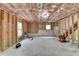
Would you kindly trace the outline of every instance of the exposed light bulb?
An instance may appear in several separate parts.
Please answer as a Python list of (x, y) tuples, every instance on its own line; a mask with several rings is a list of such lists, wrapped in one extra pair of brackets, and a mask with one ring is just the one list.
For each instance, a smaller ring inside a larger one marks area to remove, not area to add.
[(41, 17), (45, 19), (47, 19), (49, 17), (49, 13), (48, 10), (41, 10), (41, 12), (39, 12), (38, 17), (41, 18)]

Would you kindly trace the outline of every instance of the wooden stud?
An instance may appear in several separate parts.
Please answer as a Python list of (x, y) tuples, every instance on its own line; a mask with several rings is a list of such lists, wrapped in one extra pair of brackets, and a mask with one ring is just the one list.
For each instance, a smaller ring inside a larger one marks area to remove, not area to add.
[(2, 49), (2, 14), (0, 9), (0, 52)]
[(74, 38), (75, 40), (74, 34), (75, 36), (74, 29), (74, 16), (72, 14), (71, 18), (72, 17), (71, 21), (72, 19), (72, 44), (74, 44)]
[(79, 46), (79, 12), (77, 16), (78, 22), (78, 30), (77, 34), (78, 40), (78, 48)]

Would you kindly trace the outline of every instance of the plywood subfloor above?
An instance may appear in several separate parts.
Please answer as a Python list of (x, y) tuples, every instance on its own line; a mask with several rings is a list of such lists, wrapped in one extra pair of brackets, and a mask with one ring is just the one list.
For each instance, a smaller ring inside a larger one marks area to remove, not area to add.
[[(8, 11), (17, 15), (22, 19), (24, 19), (28, 21), (51, 21), (49, 22), (54, 21), (55, 21), (60, 19), (68, 15), (73, 13), (78, 12), (79, 6), (79, 4), (77, 3), (9, 3), (3, 4), (5, 3), (2, 4), (1, 2), (0, 7)], [(39, 14), (43, 15), (44, 17), (39, 16)]]

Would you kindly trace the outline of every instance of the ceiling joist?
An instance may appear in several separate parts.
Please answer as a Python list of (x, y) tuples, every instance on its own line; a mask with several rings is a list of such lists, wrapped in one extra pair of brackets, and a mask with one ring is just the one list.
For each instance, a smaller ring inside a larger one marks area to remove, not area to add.
[[(73, 13), (77, 12), (79, 9), (79, 4), (75, 3), (0, 3), (0, 8), (1, 8), (13, 14), (18, 15), (21, 19), (25, 19), (25, 20), (33, 22), (31, 21), (39, 21), (37, 22), (48, 21), (46, 22), (50, 21), (54, 22), (55, 21), (61, 19), (67, 15)], [(48, 19), (44, 20), (46, 19), (42, 17), (46, 17)], [(40, 13), (41, 16), (39, 16)], [(47, 14), (48, 13), (50, 14)]]

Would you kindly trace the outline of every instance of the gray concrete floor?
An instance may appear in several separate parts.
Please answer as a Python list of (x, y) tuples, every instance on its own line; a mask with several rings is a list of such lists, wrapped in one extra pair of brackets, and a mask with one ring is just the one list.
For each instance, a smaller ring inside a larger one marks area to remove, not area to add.
[(73, 45), (69, 43), (60, 43), (58, 40), (58, 38), (52, 37), (34, 37), (34, 40), (26, 39), (25, 39), (22, 41), (21, 42), (22, 46), (20, 48), (16, 49), (15, 46), (12, 47), (8, 49), (2, 53), (0, 53), (1, 56), (74, 56), (79, 55), (79, 48), (78, 48)]

